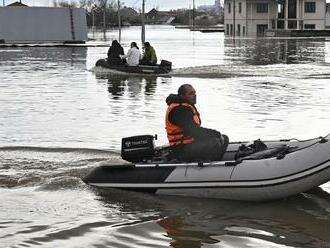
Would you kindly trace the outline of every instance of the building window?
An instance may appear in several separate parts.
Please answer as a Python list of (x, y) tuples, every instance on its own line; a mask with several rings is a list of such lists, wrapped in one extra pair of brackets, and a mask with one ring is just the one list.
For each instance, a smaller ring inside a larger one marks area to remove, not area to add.
[(242, 4), (243, 3), (239, 2), (239, 13), (242, 13)]
[(239, 23), (237, 26), (237, 35), (240, 36), (241, 34), (241, 26)]
[(257, 13), (268, 13), (268, 3), (258, 3), (256, 4), (257, 6)]
[(284, 4), (278, 4), (278, 18), (284, 18)]
[(284, 29), (284, 20), (278, 20), (277, 23), (277, 29)]
[(231, 13), (231, 3), (228, 3), (228, 13)]
[(305, 24), (304, 27), (304, 29), (315, 29), (315, 24)]
[(288, 20), (288, 29), (297, 29), (297, 21), (295, 20)]
[(242, 31), (242, 35), (245, 36), (246, 35), (245, 30), (245, 26), (243, 26)]
[(305, 2), (304, 9), (305, 9), (305, 13), (315, 13), (316, 11), (316, 6), (315, 2)]
[(288, 4), (287, 8), (288, 7), (287, 11), (288, 19), (296, 19), (297, 17), (297, 0), (288, 0)]
[(226, 34), (229, 35), (229, 24), (226, 24)]
[(233, 33), (233, 24), (230, 24), (230, 34), (232, 37)]

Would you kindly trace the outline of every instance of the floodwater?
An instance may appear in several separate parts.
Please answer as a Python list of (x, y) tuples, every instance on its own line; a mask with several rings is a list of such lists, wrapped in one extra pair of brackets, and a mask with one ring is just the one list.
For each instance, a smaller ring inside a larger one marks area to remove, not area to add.
[[(261, 139), (265, 140), (287, 138), (307, 139), (330, 133), (330, 38), (306, 39), (225, 39), (223, 33), (201, 33), (165, 26), (147, 27), (147, 38), (157, 51), (158, 58), (172, 61), (174, 70), (167, 77), (117, 75), (94, 68), (95, 60), (106, 56), (107, 46), (117, 35), (116, 31), (107, 32), (105, 42), (101, 33), (89, 34), (95, 40), (88, 42), (89, 47), (0, 47), (0, 247), (178, 247), (330, 247), (330, 183), (325, 184), (315, 190), (282, 200), (263, 203), (238, 202), (223, 200), (160, 196), (118, 191), (101, 192), (86, 186), (81, 179), (91, 169), (106, 161), (120, 162), (120, 138), (142, 134), (158, 134), (157, 146), (165, 144), (164, 116), (166, 108), (165, 99), (168, 94), (174, 93), (182, 83), (191, 83), (197, 91), (197, 104), (204, 126), (217, 129), (226, 134), (234, 141)], [(130, 41), (140, 41), (140, 31), (137, 26), (123, 29), (122, 42), (126, 52)]]

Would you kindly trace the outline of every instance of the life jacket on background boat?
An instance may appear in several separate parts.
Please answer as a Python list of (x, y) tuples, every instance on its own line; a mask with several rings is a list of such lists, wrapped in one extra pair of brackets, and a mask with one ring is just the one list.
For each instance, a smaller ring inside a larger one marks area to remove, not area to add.
[(169, 116), (172, 110), (177, 107), (180, 106), (186, 106), (190, 108), (193, 114), (193, 120), (195, 124), (199, 126), (201, 125), (201, 121), (200, 116), (197, 110), (193, 105), (186, 103), (173, 103), (169, 105), (169, 106), (166, 113), (166, 126), (167, 136), (171, 147), (172, 146), (177, 146), (183, 144), (188, 144), (193, 142), (194, 140), (192, 137), (184, 135), (184, 131), (181, 127), (174, 124), (169, 121)]

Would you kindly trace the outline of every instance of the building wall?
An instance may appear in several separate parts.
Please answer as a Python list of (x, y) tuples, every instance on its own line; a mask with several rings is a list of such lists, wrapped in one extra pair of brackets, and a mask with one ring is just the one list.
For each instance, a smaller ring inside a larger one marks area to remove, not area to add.
[(85, 11), (86, 10), (77, 8), (72, 9), (72, 23), (71, 21), (70, 8), (59, 8), (37, 7), (2, 7), (0, 10), (0, 39), (4, 39), (6, 43), (34, 43), (53, 42), (76, 41), (87, 41), (87, 27)]
[[(326, 1), (318, 0), (302, 0), (302, 2), (315, 2), (316, 4), (316, 12), (314, 13), (305, 13), (303, 14), (304, 24), (315, 24), (315, 29), (325, 29), (325, 19)], [(303, 12), (304, 10), (304, 4), (302, 4)]]
[(325, 23), (326, 27), (330, 27), (330, 3), (327, 3), (326, 6), (326, 22)]
[[(264, 3), (268, 3), (268, 13), (257, 13), (257, 2), (261, 1), (242, 0), (235, 0), (235, 10), (236, 8), (235, 17), (235, 22), (234, 19), (234, 15), (233, 10), (234, 0), (225, 0), (225, 14), (224, 18), (225, 28), (225, 34), (230, 35), (230, 26), (235, 24), (235, 36), (243, 37), (246, 36), (257, 36), (257, 25), (267, 25), (270, 29), (272, 26), (272, 20), (276, 19), (277, 9), (277, 4), (273, 1), (262, 1)], [(242, 10), (239, 14), (239, 3), (241, 3)], [(230, 14), (228, 11), (229, 3), (231, 8)], [(241, 32), (238, 32), (238, 25), (240, 25)], [(244, 34), (243, 29), (246, 29)]]
[[(277, 1), (271, 0), (225, 0), (224, 20), (225, 28), (225, 34), (231, 36), (246, 36), (253, 37), (258, 35), (258, 25), (267, 25), (267, 29), (277, 29), (278, 5)], [(326, 4), (325, 0), (297, 0), (297, 14), (296, 18), (297, 24), (297, 29), (301, 29), (299, 25), (300, 21), (305, 25), (311, 24), (315, 25), (315, 29), (325, 29), (325, 12)], [(315, 2), (315, 13), (305, 13), (305, 2)], [(257, 13), (257, 3), (268, 3), (268, 13)], [(242, 12), (239, 14), (239, 2), (242, 6)], [(245, 27), (245, 33), (236, 31), (244, 29), (242, 28)], [(329, 12), (329, 26), (330, 24), (330, 10)], [(236, 10), (234, 15), (234, 5)], [(287, 30), (287, 22), (285, 27)], [(230, 14), (229, 11), (229, 5), (230, 7)]]

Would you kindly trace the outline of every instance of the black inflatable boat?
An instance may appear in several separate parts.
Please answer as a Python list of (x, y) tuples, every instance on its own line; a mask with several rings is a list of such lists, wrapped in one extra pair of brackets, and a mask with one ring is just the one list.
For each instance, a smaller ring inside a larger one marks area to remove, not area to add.
[(172, 69), (172, 63), (169, 61), (163, 60), (162, 59), (160, 64), (154, 65), (140, 65), (136, 66), (120, 65), (111, 65), (108, 61), (107, 59), (100, 59), (96, 62), (95, 66), (97, 66), (113, 70), (120, 72), (128, 73), (141, 74), (165, 74), (169, 73)]

